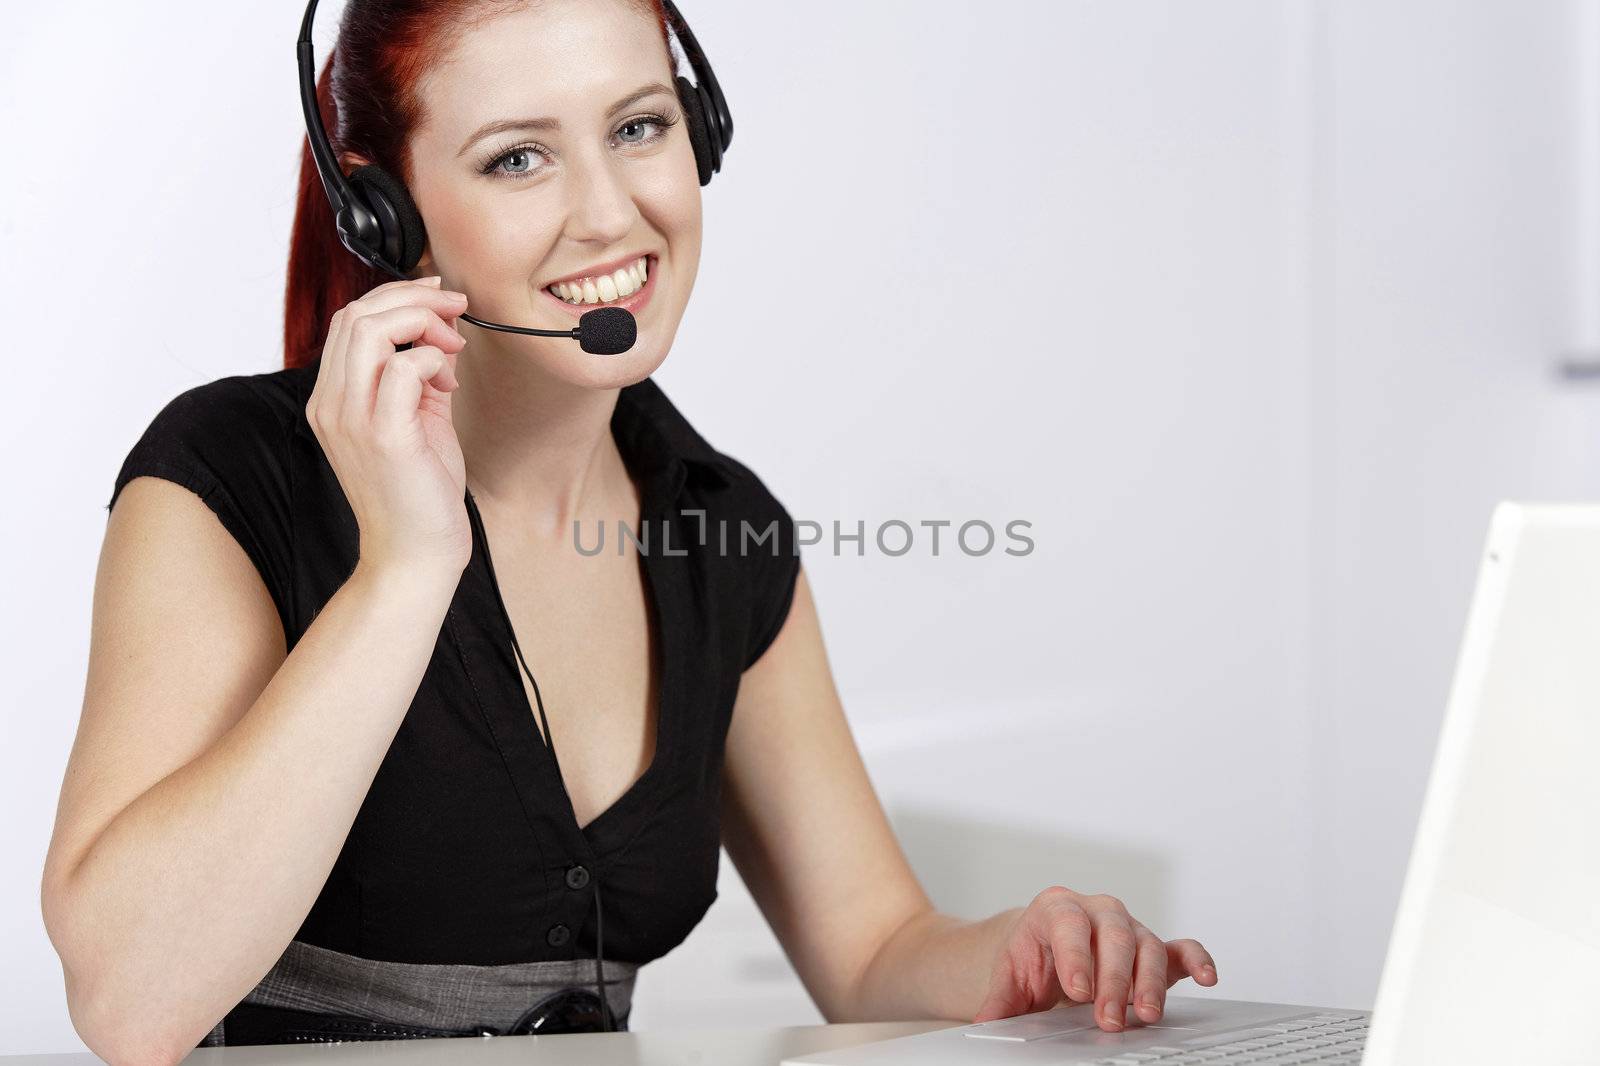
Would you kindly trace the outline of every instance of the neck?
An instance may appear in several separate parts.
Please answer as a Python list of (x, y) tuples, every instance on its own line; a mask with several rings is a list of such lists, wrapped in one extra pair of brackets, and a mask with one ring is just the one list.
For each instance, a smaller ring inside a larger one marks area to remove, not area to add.
[(469, 344), (457, 358), (459, 386), (451, 396), (452, 418), (465, 461), (467, 486), (476, 501), (513, 512), (526, 532), (558, 538), (569, 535), (573, 522), (615, 509), (607, 505), (631, 490), (631, 481), (609, 426), (620, 390), (583, 388), (548, 376), (531, 360), (486, 344)]

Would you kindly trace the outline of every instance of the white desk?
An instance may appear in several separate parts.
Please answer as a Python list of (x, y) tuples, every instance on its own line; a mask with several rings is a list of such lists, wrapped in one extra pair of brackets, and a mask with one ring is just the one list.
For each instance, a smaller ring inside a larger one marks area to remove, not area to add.
[[(294, 1045), (262, 1045), (195, 1049), (182, 1061), (197, 1066), (226, 1063), (235, 1066), (322, 1064), (329, 1066), (430, 1066), (441, 1063), (475, 1066), (526, 1066), (530, 1063), (573, 1066), (775, 1066), (784, 1058), (960, 1025), (957, 1021), (923, 1020), (766, 1028), (644, 1031), (636, 1032), (451, 1038)], [(103, 1060), (85, 1053), (0, 1057), (3, 1066), (93, 1066)]]

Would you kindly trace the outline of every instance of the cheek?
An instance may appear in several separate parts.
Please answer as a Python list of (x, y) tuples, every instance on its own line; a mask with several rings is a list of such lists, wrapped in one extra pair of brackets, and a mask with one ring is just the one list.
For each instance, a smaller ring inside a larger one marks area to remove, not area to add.
[(501, 276), (521, 278), (538, 259), (540, 254), (556, 237), (549, 217), (518, 205), (518, 198), (510, 194), (470, 196), (457, 191), (450, 195), (435, 197), (431, 208), (418, 203), (427, 222), (429, 244), (435, 261), (448, 273), (485, 279)]
[[(660, 153), (634, 172), (632, 182), (634, 196), (641, 213), (653, 228), (675, 242), (687, 242), (698, 246), (702, 222), (702, 189), (699, 184), (691, 147), (685, 134), (672, 144), (669, 151)], [(686, 249), (681, 245), (676, 250), (681, 253)]]
[(663, 191), (667, 211), (676, 229), (698, 242), (702, 221), (702, 189), (699, 183), (692, 152), (685, 137), (679, 146), (680, 152), (674, 166), (672, 179)]
[(701, 190), (697, 182), (690, 182), (688, 189), (673, 202), (669, 234), (673, 265), (678, 275), (678, 281), (685, 293), (692, 289), (697, 276), (702, 246), (702, 209)]
[(658, 178), (642, 189), (639, 202), (641, 210), (652, 226), (666, 238), (671, 248), (674, 266), (689, 277), (693, 276), (694, 261), (698, 258), (702, 235), (703, 211), (702, 189), (699, 185), (690, 156), (686, 167), (676, 165), (663, 169)]

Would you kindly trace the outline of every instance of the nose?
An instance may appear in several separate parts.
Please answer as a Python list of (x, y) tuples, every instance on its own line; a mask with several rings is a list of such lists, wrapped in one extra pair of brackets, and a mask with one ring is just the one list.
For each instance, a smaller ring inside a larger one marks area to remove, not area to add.
[(625, 163), (605, 155), (602, 150), (584, 155), (570, 172), (568, 191), (568, 235), (573, 241), (592, 242), (605, 247), (625, 238), (635, 227), (638, 214)]

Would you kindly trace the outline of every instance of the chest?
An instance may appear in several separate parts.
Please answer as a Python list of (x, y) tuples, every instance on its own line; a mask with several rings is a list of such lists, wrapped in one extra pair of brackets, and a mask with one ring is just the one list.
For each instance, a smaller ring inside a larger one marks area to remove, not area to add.
[(659, 725), (659, 642), (651, 584), (644, 557), (632, 550), (584, 556), (571, 545), (533, 544), (503, 534), (495, 538), (492, 554), (500, 595), (528, 669), (537, 683), (537, 691), (519, 663), (516, 680), (526, 698), (525, 712), (542, 738), (546, 721), (578, 825), (586, 826), (621, 797), (644, 775), (654, 756)]
[[(567, 566), (538, 566), (542, 555), (518, 535), (519, 515), (491, 511), (439, 628), (438, 639), (413, 699), (380, 764), (335, 865), (300, 933), (308, 942), (353, 954), (399, 962), (485, 965), (583, 957), (595, 948), (599, 926), (592, 889), (603, 887), (605, 957), (644, 963), (664, 955), (684, 939), (716, 897), (723, 751), (747, 643), (752, 577), (744, 559), (695, 545), (715, 544), (719, 520), (746, 510), (663, 475), (638, 509), (651, 523), (649, 559), (629, 545), (616, 556), (616, 526), (609, 528), (604, 557), (578, 557), (569, 540)], [(292, 585), (286, 596), (296, 642), (348, 577), (359, 559), (359, 529), (336, 477), (309, 431), (300, 438), (291, 535)], [(555, 738), (561, 778), (541, 738), (537, 707), (510, 640), (512, 628), (537, 682)], [(593, 875), (586, 884), (570, 880), (578, 865)], [(671, 521), (670, 550), (659, 526)]]

